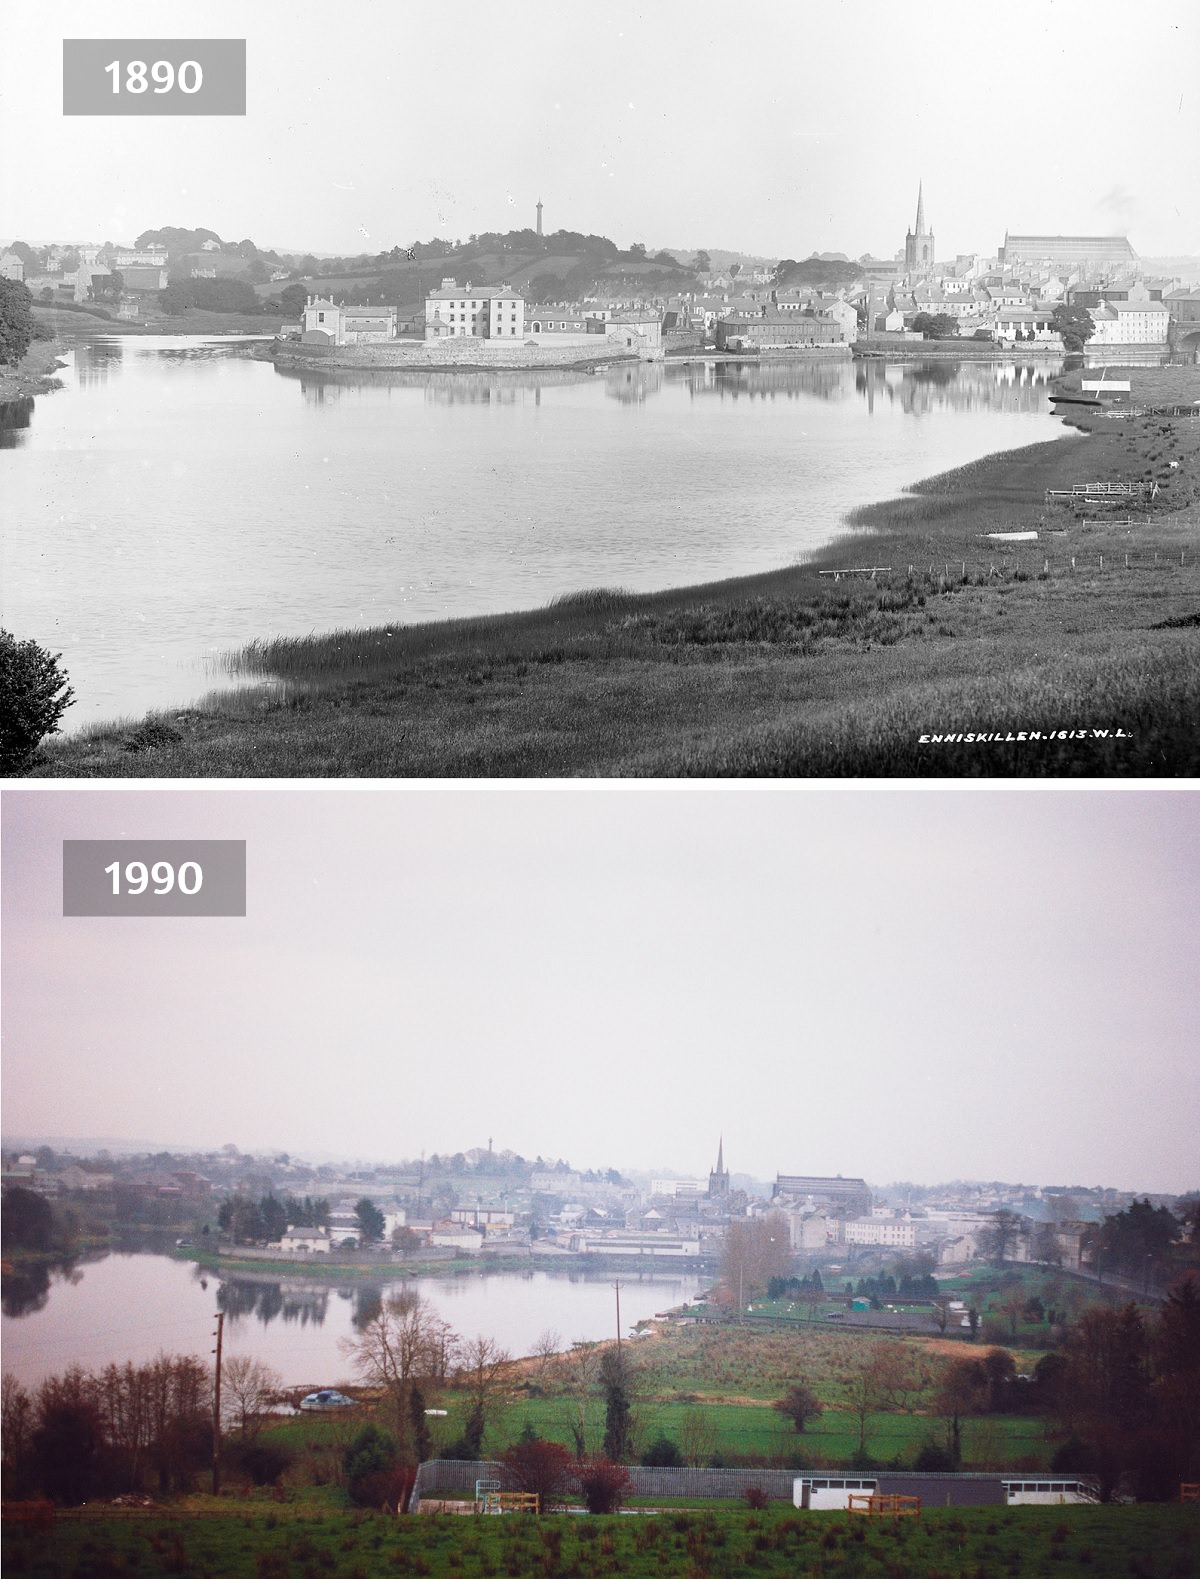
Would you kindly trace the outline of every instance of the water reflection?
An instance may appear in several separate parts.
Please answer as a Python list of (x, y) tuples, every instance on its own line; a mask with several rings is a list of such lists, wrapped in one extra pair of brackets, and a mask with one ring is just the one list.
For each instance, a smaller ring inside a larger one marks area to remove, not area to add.
[(33, 1314), (45, 1308), (48, 1303), (52, 1285), (59, 1281), (73, 1286), (82, 1280), (83, 1274), (73, 1257), (19, 1265), (4, 1262), (0, 1283), (0, 1309), (5, 1317), (20, 1318)]
[(321, 1326), (325, 1322), (332, 1290), (326, 1286), (306, 1284), (300, 1281), (239, 1278), (221, 1280), (216, 1297), (218, 1308), (224, 1311), (232, 1327), (244, 1320), (254, 1319), (265, 1326), (277, 1320), (302, 1326)]
[(35, 402), (33, 396), (23, 396), (10, 401), (0, 402), (0, 449), (15, 449), (24, 442), (25, 432), (31, 425)]
[(78, 383), (85, 388), (93, 388), (107, 384), (110, 378), (121, 372), (124, 350), (122, 343), (116, 340), (98, 340), (81, 345), (77, 350), (75, 364)]
[(919, 416), (940, 408), (963, 412), (1044, 413), (1048, 408), (1048, 386), (1061, 369), (1059, 364), (972, 363), (949, 360), (903, 363), (866, 360), (854, 364), (854, 388), (873, 415), (877, 401), (900, 408), (905, 414)]

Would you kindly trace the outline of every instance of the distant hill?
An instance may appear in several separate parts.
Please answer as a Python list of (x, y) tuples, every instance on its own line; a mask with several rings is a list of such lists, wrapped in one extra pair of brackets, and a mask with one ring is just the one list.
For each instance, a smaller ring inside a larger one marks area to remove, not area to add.
[(1143, 272), (1147, 274), (1174, 277), (1178, 277), (1189, 283), (1200, 282), (1200, 256), (1190, 255), (1154, 257), (1142, 256), (1139, 260)]
[(141, 248), (153, 245), (166, 246), (168, 259), (168, 273), (171, 283), (179, 283), (188, 279), (195, 268), (212, 268), (217, 278), (245, 279), (248, 283), (257, 283), (268, 278), (270, 271), (287, 265), (277, 252), (261, 250), (249, 237), (237, 242), (226, 242), (214, 231), (202, 228), (190, 229), (169, 226), (144, 231), (136, 238), (135, 247)]
[(311, 289), (354, 303), (384, 301), (404, 308), (414, 306), (445, 277), (482, 286), (506, 283), (522, 291), (530, 301), (576, 300), (599, 289), (618, 295), (662, 294), (698, 288), (698, 276), (692, 267), (634, 248), (623, 250), (607, 237), (563, 231), (540, 237), (531, 229), (476, 235), (458, 247), (440, 238), (372, 256), (319, 260), (310, 254), (303, 259), (301, 281)]

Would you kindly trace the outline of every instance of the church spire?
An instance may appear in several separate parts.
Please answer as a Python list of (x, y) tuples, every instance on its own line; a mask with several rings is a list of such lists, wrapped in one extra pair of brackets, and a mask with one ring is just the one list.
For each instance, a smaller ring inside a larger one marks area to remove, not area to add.
[(923, 204), (923, 180), (919, 184), (918, 204), (917, 208), (915, 230), (915, 234), (919, 236), (925, 234), (925, 220)]
[(723, 1135), (719, 1140), (719, 1145), (717, 1162), (715, 1171), (718, 1175), (724, 1173), (723, 1162)]

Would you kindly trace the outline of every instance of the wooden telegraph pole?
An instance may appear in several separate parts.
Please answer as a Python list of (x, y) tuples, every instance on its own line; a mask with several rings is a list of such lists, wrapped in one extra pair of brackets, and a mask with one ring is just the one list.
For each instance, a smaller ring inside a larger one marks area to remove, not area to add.
[(621, 1334), (620, 1301), (619, 1297), (620, 1289), (619, 1279), (614, 1285), (616, 1297), (616, 1316), (617, 1338), (617, 1349), (619, 1354), (621, 1344)]
[(217, 1326), (215, 1334), (216, 1346), (213, 1352), (216, 1358), (213, 1403), (213, 1448), (212, 1471), (212, 1495), (217, 1496), (220, 1492), (221, 1467), (220, 1462), (221, 1434), (221, 1373), (224, 1312), (218, 1312), (216, 1316)]

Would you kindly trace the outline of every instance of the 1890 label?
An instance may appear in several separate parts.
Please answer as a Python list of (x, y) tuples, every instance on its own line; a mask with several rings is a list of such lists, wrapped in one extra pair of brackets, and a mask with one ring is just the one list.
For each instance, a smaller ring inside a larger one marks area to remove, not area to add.
[(63, 42), (63, 110), (65, 115), (244, 115), (246, 111), (246, 41), (233, 39), (70, 39)]

